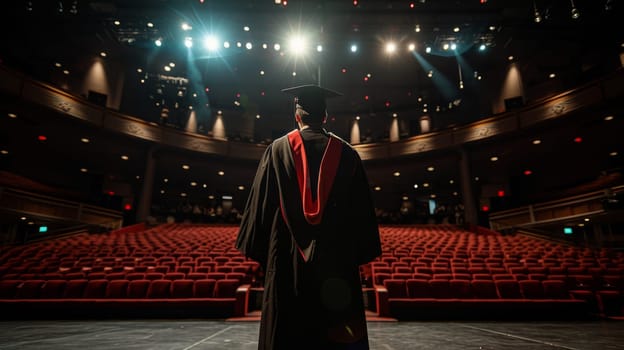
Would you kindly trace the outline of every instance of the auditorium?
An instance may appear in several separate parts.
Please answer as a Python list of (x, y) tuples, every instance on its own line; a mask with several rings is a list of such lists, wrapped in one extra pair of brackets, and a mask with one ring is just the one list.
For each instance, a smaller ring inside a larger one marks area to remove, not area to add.
[[(0, 44), (0, 349), (283, 349), (261, 343), (272, 269), (240, 248), (241, 232), (260, 182), (264, 159), (277, 141), (297, 130), (301, 99), (287, 93), (289, 88), (311, 85), (337, 92), (326, 103), (325, 129), (360, 158), (368, 188), (357, 195), (371, 198), (381, 250), (372, 260), (353, 266), (366, 320), (368, 347), (333, 346), (326, 349), (619, 349), (624, 342), (624, 141), (624, 33), (624, 4), (614, 0), (132, 0), (13, 0), (2, 2)], [(348, 224), (332, 234), (358, 237), (359, 218), (348, 216)], [(294, 212), (280, 201), (275, 221)], [(302, 312), (294, 318), (304, 324), (308, 314)], [(321, 171), (312, 177), (322, 186)]]

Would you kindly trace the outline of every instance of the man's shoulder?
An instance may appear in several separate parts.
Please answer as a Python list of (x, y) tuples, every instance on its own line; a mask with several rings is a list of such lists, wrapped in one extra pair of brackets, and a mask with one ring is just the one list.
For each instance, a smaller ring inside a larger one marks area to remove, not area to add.
[(350, 143), (336, 135), (336, 134), (329, 132), (330, 136), (336, 139), (342, 143), (343, 147), (344, 150), (350, 153), (353, 153), (357, 155), (357, 152)]

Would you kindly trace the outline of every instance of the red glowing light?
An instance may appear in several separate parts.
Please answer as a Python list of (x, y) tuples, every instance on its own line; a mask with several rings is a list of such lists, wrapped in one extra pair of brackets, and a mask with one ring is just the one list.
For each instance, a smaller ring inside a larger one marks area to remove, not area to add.
[(357, 0), (353, 0), (353, 5), (356, 6), (358, 5), (358, 1)]
[(240, 93), (237, 93), (236, 96), (238, 98), (240, 98)]
[(132, 208), (131, 204), (125, 204), (124, 206), (124, 210), (128, 211), (132, 209)]
[(487, 212), (490, 210), (489, 206), (485, 205), (482, 206), (482, 211)]
[(347, 72), (346, 68), (342, 68), (341, 71), (342, 73), (346, 73)]
[(390, 101), (386, 101), (385, 104), (386, 107), (390, 107), (391, 104)]
[(365, 83), (367, 81), (368, 81), (369, 78), (366, 76), (364, 78)]
[(505, 195), (505, 191), (503, 190), (498, 190), (497, 194), (499, 198), (500, 197), (504, 197)]
[(369, 100), (369, 96), (367, 94), (366, 96), (365, 94), (364, 99), (368, 101)]
[(261, 93), (261, 96), (265, 96), (265, 92), (263, 90)]
[(576, 137), (575, 139), (574, 137), (574, 142), (576, 143), (580, 143), (582, 142), (582, 138), (580, 137)]
[(287, 0), (283, 0), (282, 3), (283, 6), (287, 6), (288, 2)]
[(411, 3), (410, 3), (409, 7), (413, 9), (415, 6), (413, 2)]
[(115, 195), (115, 192), (113, 191), (108, 191), (108, 195), (113, 196)]
[(524, 175), (528, 176), (532, 174), (532, 171), (530, 170), (525, 170), (524, 173)]
[(47, 139), (48, 138), (44, 135), (39, 135), (38, 138), (39, 141), (46, 141)]

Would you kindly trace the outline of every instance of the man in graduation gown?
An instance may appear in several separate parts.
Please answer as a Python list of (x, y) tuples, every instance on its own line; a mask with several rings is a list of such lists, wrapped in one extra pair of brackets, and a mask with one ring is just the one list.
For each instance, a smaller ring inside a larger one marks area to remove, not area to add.
[(265, 273), (265, 280), (259, 342), (259, 349), (317, 350), (334, 349), (369, 349), (359, 267), (381, 254), (380, 238), (369, 186), (359, 155), (349, 144), (321, 128), (327, 117), (325, 99), (340, 94), (314, 85), (305, 86), (282, 90), (295, 95), (295, 118), (299, 128), (272, 142), (266, 150), (259, 164), (242, 219), (236, 245), (244, 255), (259, 262)]

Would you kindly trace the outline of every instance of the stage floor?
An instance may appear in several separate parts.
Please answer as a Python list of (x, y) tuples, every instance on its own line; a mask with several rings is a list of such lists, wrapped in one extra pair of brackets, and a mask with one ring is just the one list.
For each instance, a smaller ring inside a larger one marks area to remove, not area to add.
[[(255, 321), (240, 322), (211, 320), (92, 320), (46, 321), (0, 321), (0, 349), (86, 349), (90, 350), (161, 349), (192, 350), (208, 349), (212, 350), (225, 349), (231, 350), (256, 349), (259, 323)], [(371, 350), (433, 349), (438, 350), (467, 349), (502, 349), (506, 350), (559, 349), (624, 349), (624, 323), (615, 321), (594, 321), (586, 322), (368, 322)]]

